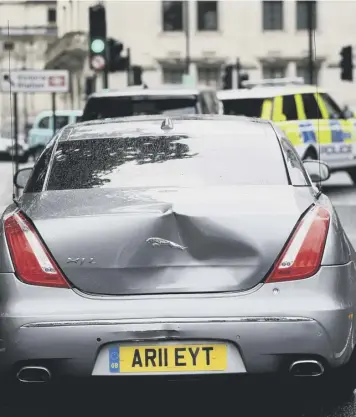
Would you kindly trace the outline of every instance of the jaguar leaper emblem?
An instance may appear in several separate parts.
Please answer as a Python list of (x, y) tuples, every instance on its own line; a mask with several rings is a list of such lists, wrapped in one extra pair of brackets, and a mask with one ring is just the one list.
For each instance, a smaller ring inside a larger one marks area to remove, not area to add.
[(171, 248), (182, 250), (186, 250), (188, 248), (174, 242), (164, 239), (157, 237), (151, 237), (146, 240), (146, 243), (148, 243), (152, 245), (154, 247), (167, 246)]

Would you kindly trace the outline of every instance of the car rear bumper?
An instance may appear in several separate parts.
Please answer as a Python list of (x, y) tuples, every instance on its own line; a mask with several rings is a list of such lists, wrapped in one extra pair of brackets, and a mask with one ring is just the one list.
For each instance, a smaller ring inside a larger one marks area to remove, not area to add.
[[(222, 320), (212, 316), (206, 320), (198, 319), (170, 321), (149, 320), (137, 323), (131, 320), (126, 320), (99, 324), (94, 321), (88, 321), (81, 324), (72, 322), (67, 324), (49, 323), (47, 327), (26, 327), (17, 332), (16, 343), (12, 343), (7, 351), (2, 353), (5, 370), (9, 370), (8, 365), (13, 365), (13, 375), (23, 366), (46, 366), (54, 376), (88, 377), (93, 374), (93, 368), (101, 349), (107, 345), (149, 343), (154, 345), (165, 344), (167, 340), (179, 344), (192, 341), (223, 341), (229, 343), (242, 360), (243, 366), (227, 370), (227, 373), (248, 373), (252, 374), (282, 372), (287, 373), (292, 362), (304, 359), (318, 359), (324, 364), (336, 365), (335, 356), (327, 334), (320, 324), (314, 320), (292, 317), (279, 318), (267, 316), (263, 318), (242, 317), (235, 320)], [(99, 371), (95, 376), (106, 376)]]
[[(108, 346), (149, 343), (154, 345), (177, 344), (206, 341), (228, 344), (235, 359), (234, 365), (227, 368), (228, 373), (253, 374), (287, 372), (292, 362), (304, 359), (315, 359), (321, 362), (326, 369), (343, 365), (349, 360), (354, 344), (354, 305), (355, 293), (354, 280), (350, 279), (355, 273), (352, 263), (342, 266), (321, 268), (317, 275), (307, 280), (286, 283), (262, 285), (250, 291), (238, 294), (203, 294), (199, 296), (155, 296), (111, 298), (85, 296), (69, 290), (30, 287), (21, 283), (11, 274), (1, 274), (0, 290), (5, 288), (9, 295), (7, 303), (1, 305), (0, 332), (1, 337), (0, 362), (1, 372), (14, 376), (22, 366), (46, 366), (55, 377), (88, 377), (93, 375), (97, 360)], [(97, 375), (104, 375), (101, 370)]]

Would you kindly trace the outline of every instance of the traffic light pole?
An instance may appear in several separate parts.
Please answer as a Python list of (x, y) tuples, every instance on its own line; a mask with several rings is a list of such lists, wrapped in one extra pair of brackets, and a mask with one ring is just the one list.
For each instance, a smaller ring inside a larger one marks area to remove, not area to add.
[(130, 86), (132, 85), (131, 62), (131, 57), (130, 48), (127, 48), (127, 85)]
[(308, 45), (309, 43), (308, 51), (308, 68), (309, 80), (310, 84), (314, 84), (314, 62), (313, 41), (314, 27), (313, 23), (314, 23), (313, 5), (314, 5), (312, 1), (307, 1), (306, 4), (307, 4), (308, 12)]
[(241, 68), (241, 64), (239, 59), (237, 59), (236, 62), (236, 84), (237, 82), (236, 88), (239, 89), (240, 87), (240, 78)]
[(190, 54), (190, 26), (189, 22), (190, 14), (189, 12), (190, 2), (191, 1), (187, 0), (183, 2), (184, 4), (184, 27), (186, 46), (185, 69), (185, 74), (188, 75), (190, 74), (190, 63), (191, 59)]
[(105, 66), (103, 70), (103, 85), (104, 89), (108, 89), (109, 87), (109, 76), (108, 61), (109, 63), (108, 57), (108, 53), (106, 53), (107, 58), (105, 64)]
[[(14, 152), (15, 173), (19, 170), (19, 166), (18, 145), (18, 132), (19, 128), (18, 113), (18, 93), (14, 92), (16, 93), (13, 93), (13, 106), (14, 126), (14, 144), (15, 144), (13, 152)], [(19, 191), (18, 187), (15, 187), (15, 195), (17, 199), (19, 196)]]

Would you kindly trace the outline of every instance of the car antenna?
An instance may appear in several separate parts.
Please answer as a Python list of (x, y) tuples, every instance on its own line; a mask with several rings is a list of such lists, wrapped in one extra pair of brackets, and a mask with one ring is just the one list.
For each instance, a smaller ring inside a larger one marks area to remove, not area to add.
[(173, 121), (168, 117), (166, 117), (163, 121), (161, 125), (161, 129), (164, 130), (169, 130), (173, 129), (174, 125), (173, 127)]
[[(14, 157), (15, 153), (18, 154), (15, 151), (16, 142), (14, 137), (13, 120), (13, 111), (12, 94), (11, 71), (11, 48), (9, 48), (8, 55), (8, 64), (9, 76), (8, 74), (9, 80), (9, 84), (10, 114), (10, 125), (11, 139), (13, 146), (11, 158), (12, 162), (12, 199), (14, 203), (18, 205), (18, 202), (16, 194), (16, 187), (14, 182), (15, 170), (15, 162)], [(7, 32), (8, 40), (10, 40), (10, 35), (9, 20), (7, 23)]]
[(320, 157), (321, 153), (320, 136), (320, 99), (318, 81), (317, 77), (315, 77), (315, 65), (317, 57), (316, 52), (316, 39), (314, 23), (316, 18), (315, 15), (315, 9), (312, 2), (308, 5), (308, 7), (309, 45), (310, 51), (311, 69), (310, 73), (311, 77), (311, 81), (315, 81), (316, 92), (317, 122), (317, 142), (318, 150), (319, 172), (319, 186), (318, 184), (319, 193), (321, 193), (322, 184), (321, 183), (321, 172)]
[[(14, 136), (14, 129), (12, 101), (12, 93), (11, 70), (11, 48), (9, 48), (9, 78), (10, 100), (10, 127), (12, 146), (11, 158), (12, 178), (12, 200), (18, 207), (17, 192), (14, 180), (16, 172), (15, 171), (15, 159), (14, 155), (18, 153), (15, 150), (16, 142)], [(8, 19), (7, 24), (7, 35), (9, 41), (10, 39), (10, 22)]]

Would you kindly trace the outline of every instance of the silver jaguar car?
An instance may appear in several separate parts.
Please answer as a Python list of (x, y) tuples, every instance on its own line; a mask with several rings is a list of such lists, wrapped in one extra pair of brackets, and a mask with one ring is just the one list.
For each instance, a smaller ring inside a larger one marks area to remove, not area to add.
[(24, 188), (22, 196), (6, 209), (0, 223), (0, 371), (4, 381), (48, 382), (80, 377), (145, 378), (193, 376), (206, 379), (213, 375), (246, 376), (276, 375), (287, 380), (314, 380), (330, 388), (330, 396), (353, 391), (355, 364), (354, 358), (356, 285), (355, 252), (328, 197), (321, 192), (319, 183), (329, 178), (328, 166), (318, 161), (302, 162), (288, 139), (270, 122), (240, 117), (195, 115), (178, 117), (148, 116), (87, 122), (66, 126), (49, 143), (33, 168), (22, 169), (14, 176), (15, 185)]

